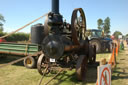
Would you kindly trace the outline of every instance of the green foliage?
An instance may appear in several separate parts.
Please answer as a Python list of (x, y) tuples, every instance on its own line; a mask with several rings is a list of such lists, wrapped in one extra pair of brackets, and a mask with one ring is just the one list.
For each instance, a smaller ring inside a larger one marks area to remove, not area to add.
[[(28, 41), (29, 39), (29, 33), (26, 33), (21, 32), (13, 34), (8, 37), (5, 38), (6, 41), (11, 42), (24, 41)], [(6, 35), (7, 33), (0, 32), (0, 36)]]
[(107, 36), (110, 32), (110, 18), (108, 16), (104, 21), (104, 32)]
[(124, 37), (125, 39), (128, 38), (128, 34), (127, 33)]
[(98, 29), (104, 30), (104, 33), (106, 36), (109, 35), (110, 31), (110, 18), (108, 17), (103, 21), (102, 19), (98, 19), (97, 21)]
[(3, 32), (3, 23), (1, 22), (5, 22), (4, 16), (1, 14), (0, 15), (0, 32)]
[(1, 31), (0, 32), (0, 36), (4, 36), (6, 34), (8, 34)]
[(4, 17), (1, 13), (0, 15), (0, 21), (6, 22), (5, 21)]
[(102, 29), (103, 25), (103, 20), (102, 19), (98, 19), (97, 21), (98, 29)]
[(126, 37), (128, 37), (128, 34), (126, 34)]
[(115, 31), (113, 34), (116, 39), (118, 39), (118, 36), (123, 34), (119, 31)]
[(0, 32), (3, 32), (3, 26), (0, 26)]

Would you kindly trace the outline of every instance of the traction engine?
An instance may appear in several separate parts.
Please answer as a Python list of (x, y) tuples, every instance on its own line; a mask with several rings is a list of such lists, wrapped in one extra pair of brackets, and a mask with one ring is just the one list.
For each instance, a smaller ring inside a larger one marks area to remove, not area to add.
[(41, 47), (43, 54), (39, 56), (37, 64), (37, 67), (40, 74), (43, 75), (45, 72), (46, 67), (47, 69), (46, 73), (48, 73), (55, 69), (55, 68), (57, 69), (58, 67), (65, 68), (76, 68), (76, 72), (78, 80), (84, 80), (86, 76), (87, 66), (88, 62), (91, 63), (95, 62), (96, 56), (96, 51), (95, 46), (91, 46), (88, 39), (85, 35), (86, 27), (86, 21), (84, 12), (82, 8), (78, 8), (73, 10), (71, 20), (71, 24), (70, 24), (63, 20), (63, 16), (59, 13), (59, 0), (52, 0), (52, 11), (46, 16), (46, 20), (45, 20), (43, 33), (44, 37), (40, 45), (41, 45)]

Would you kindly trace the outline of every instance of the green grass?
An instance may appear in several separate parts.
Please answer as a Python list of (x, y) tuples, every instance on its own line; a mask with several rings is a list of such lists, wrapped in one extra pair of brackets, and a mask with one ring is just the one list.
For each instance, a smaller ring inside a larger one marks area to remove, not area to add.
[[(35, 69), (26, 69), (25, 67), (17, 66), (7, 66), (9, 67), (2, 68), (0, 71), (0, 85), (26, 85), (28, 82), (28, 85), (36, 85), (38, 84), (34, 81), (38, 81), (40, 79), (39, 75), (40, 76)], [(30, 83), (32, 84), (29, 84)]]
[[(112, 76), (112, 85), (126, 85), (126, 83), (122, 81), (123, 77), (122, 76), (121, 78), (122, 72), (123, 74), (122, 69), (117, 69), (119, 68), (115, 69), (114, 70)], [(120, 74), (121, 74), (121, 75), (120, 76)], [(126, 79), (126, 81), (127, 81), (127, 80)]]
[(110, 56), (111, 58), (111, 53), (103, 53), (101, 54), (97, 54), (96, 62), (97, 61), (101, 61), (101, 59), (105, 58), (107, 62), (108, 60), (109, 62)]
[[(112, 85), (128, 85), (128, 50), (127, 48), (125, 51), (120, 51), (119, 55), (117, 57), (117, 65), (113, 72), (112, 77)], [(126, 50), (127, 50), (127, 51), (126, 51)]]
[[(38, 85), (40, 81), (41, 77), (42, 76), (38, 73), (37, 69), (28, 69), (23, 66), (23, 62), (19, 62), (19, 63), (2, 68), (0, 68), (0, 85)], [(88, 68), (86, 83), (87, 82), (86, 84), (79, 81), (77, 81), (75, 73), (75, 69), (71, 70), (73, 71), (67, 70), (69, 71), (64, 71), (57, 77), (51, 82), (50, 83), (49, 85), (94, 85), (96, 84), (97, 76), (97, 65), (92, 65), (94, 66), (89, 65)], [(0, 60), (0, 65), (11, 61), (17, 59), (17, 57), (11, 57), (13, 56), (9, 57), (8, 57), (4, 59)], [(105, 54), (97, 54), (97, 61), (100, 61), (101, 58), (109, 58), (110, 56), (111, 55), (107, 53)], [(50, 74), (48, 75), (43, 79), (42, 84), (43, 85), (50, 79), (54, 76), (54, 74)]]
[[(40, 76), (36, 69), (28, 69), (22, 66), (17, 66), (11, 65), (13, 66), (8, 66), (1, 69), (0, 70), (0, 85), (38, 85), (39, 82), (41, 78), (41, 74)], [(73, 71), (65, 71), (63, 72), (49, 84), (52, 85), (71, 85), (76, 84), (81, 85), (81, 82), (78, 82), (75, 77), (75, 73), (74, 75), (75, 70), (71, 70)], [(43, 84), (54, 76), (54, 74), (50, 74), (48, 75), (44, 78), (42, 82)]]

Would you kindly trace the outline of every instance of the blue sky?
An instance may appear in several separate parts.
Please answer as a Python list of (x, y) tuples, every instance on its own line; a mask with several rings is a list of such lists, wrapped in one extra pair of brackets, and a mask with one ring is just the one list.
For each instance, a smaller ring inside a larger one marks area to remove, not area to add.
[[(104, 20), (106, 17), (110, 17), (111, 21), (111, 33), (112, 33), (117, 30), (122, 32), (124, 35), (127, 34), (128, 34), (128, 0), (60, 0), (60, 12), (63, 16), (66, 21), (70, 23), (71, 17), (72, 12), (74, 8), (83, 8), (84, 11), (86, 16), (87, 24), (87, 28), (93, 29), (97, 29), (97, 20), (100, 18)], [(9, 32), (13, 31), (18, 28), (37, 18), (42, 15), (50, 11), (51, 11), (51, 0), (0, 0), (0, 13), (4, 16), (6, 21), (4, 24), (4, 31)], [(20, 31), (24, 32), (30, 32), (30, 26), (26, 28)], [(45, 19), (42, 19), (37, 22), (33, 23), (35, 24), (38, 23), (43, 23)]]

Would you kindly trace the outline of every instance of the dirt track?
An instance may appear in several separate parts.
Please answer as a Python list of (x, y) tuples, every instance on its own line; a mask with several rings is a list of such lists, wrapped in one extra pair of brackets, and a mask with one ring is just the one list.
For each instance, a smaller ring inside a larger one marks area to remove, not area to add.
[(120, 52), (117, 58), (117, 66), (113, 72), (112, 79), (112, 85), (128, 85), (128, 47), (126, 46), (125, 45), (125, 50)]

